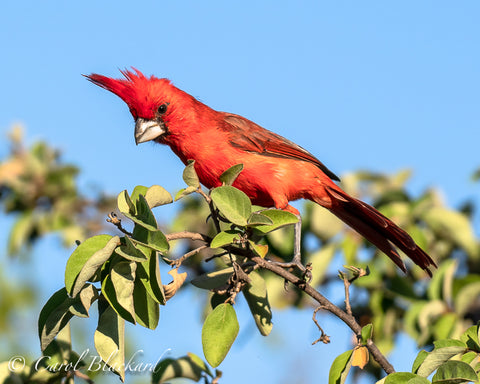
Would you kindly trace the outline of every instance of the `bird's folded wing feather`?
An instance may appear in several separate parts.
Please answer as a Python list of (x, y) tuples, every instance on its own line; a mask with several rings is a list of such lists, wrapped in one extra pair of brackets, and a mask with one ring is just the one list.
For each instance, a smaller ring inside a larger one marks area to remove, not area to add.
[(233, 133), (230, 139), (230, 145), (248, 152), (252, 152), (267, 156), (271, 156), (306, 161), (312, 163), (322, 170), (331, 179), (339, 181), (340, 179), (319, 160), (314, 156), (303, 148), (279, 135), (267, 130), (252, 122), (240, 116), (232, 114), (224, 113), (223, 120), (225, 124), (221, 127), (225, 130)]

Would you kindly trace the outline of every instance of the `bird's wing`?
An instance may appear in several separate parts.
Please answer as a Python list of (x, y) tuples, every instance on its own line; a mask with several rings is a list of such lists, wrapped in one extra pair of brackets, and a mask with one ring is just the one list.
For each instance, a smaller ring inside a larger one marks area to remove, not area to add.
[(271, 156), (306, 161), (315, 165), (319, 168), (329, 177), (333, 180), (339, 181), (340, 179), (319, 160), (314, 156), (303, 148), (279, 135), (267, 130), (252, 122), (238, 115), (224, 113), (223, 120), (225, 124), (221, 127), (232, 134), (230, 140), (230, 144), (235, 147), (248, 152), (252, 152), (267, 156)]

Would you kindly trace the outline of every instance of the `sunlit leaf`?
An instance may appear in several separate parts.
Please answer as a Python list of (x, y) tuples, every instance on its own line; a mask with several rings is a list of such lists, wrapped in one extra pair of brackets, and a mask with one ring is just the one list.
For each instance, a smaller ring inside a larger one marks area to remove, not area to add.
[(249, 275), (250, 281), (243, 290), (243, 293), (245, 297), (258, 329), (263, 336), (267, 336), (270, 332), (273, 326), (272, 321), (272, 313), (268, 299), (267, 291), (265, 282), (258, 272), (252, 271)]
[[(159, 303), (152, 297), (154, 292), (152, 292), (149, 278), (145, 279), (146, 274), (143, 262), (137, 266), (137, 272), (133, 295), (134, 295), (134, 302), (136, 321), (143, 326), (150, 329), (154, 329), (157, 327), (159, 319)], [(150, 292), (148, 292), (146, 286), (150, 287)], [(141, 275), (143, 281), (139, 281)]]
[(117, 298), (117, 293), (114, 286), (112, 282), (111, 276), (109, 273), (102, 282), (102, 293), (103, 295), (110, 305), (121, 318), (134, 324), (136, 323), (136, 319), (135, 315), (132, 315), (129, 310), (123, 307), (119, 302)]
[(425, 212), (425, 216), (424, 218), (433, 229), (442, 236), (453, 241), (458, 245), (463, 248), (472, 256), (477, 257), (478, 255), (478, 247), (470, 221), (465, 215), (459, 212), (440, 207), (433, 207)]
[(145, 198), (148, 204), (151, 209), (163, 205), (172, 203), (173, 201), (171, 194), (162, 187), (158, 185), (154, 185), (147, 189), (145, 194)]
[(117, 204), (118, 208), (121, 213), (125, 214), (125, 213), (134, 215), (135, 211), (135, 206), (131, 199), (126, 190), (125, 190), (121, 192), (120, 193), (117, 198)]
[(140, 185), (139, 185), (135, 187), (131, 195), (131, 199), (133, 203), (135, 206), (135, 213), (137, 208), (136, 205), (139, 199), (139, 197), (140, 195), (145, 196), (148, 190), (148, 187)]
[(373, 326), (372, 324), (368, 324), (363, 327), (362, 326), (361, 335), (361, 340), (363, 344), (365, 344), (369, 341), (368, 340), (372, 338), (373, 334)]
[(259, 225), (254, 227), (254, 230), (264, 234), (268, 233), (283, 226), (297, 223), (299, 220), (297, 216), (289, 212), (276, 209), (267, 209), (269, 210), (264, 210), (260, 213), (272, 220), (273, 224), (269, 225)]
[(125, 380), (125, 342), (124, 338), (125, 324), (124, 320), (118, 316), (116, 312), (110, 307), (106, 301), (99, 301), (99, 316), (98, 325), (94, 335), (94, 341), (97, 352), (102, 359), (112, 371), (119, 375), (122, 382)]
[[(88, 280), (90, 280), (102, 266), (111, 256), (118, 245), (120, 245), (120, 238), (117, 236), (113, 236), (107, 243), (103, 248), (97, 251), (86, 260), (85, 263), (76, 277), (75, 282), (71, 290), (71, 295), (76, 296), (80, 290)], [(83, 243), (76, 250), (81, 247)]]
[(449, 346), (440, 348), (436, 348), (426, 356), (424, 361), (419, 367), (417, 371), (418, 375), (425, 377), (427, 377), (436, 370), (439, 366), (443, 364), (451, 358), (456, 355), (465, 351), (467, 347), (463, 346)]
[(76, 316), (81, 317), (89, 317), (89, 310), (92, 303), (97, 300), (99, 296), (96, 288), (91, 284), (86, 284), (80, 291), (78, 295), (79, 301), (75, 301), (69, 308), (70, 312)]
[(265, 257), (268, 253), (268, 245), (260, 244), (256, 243), (251, 240), (248, 241), (250, 247), (255, 253), (256, 254), (262, 258), (266, 258)]
[(182, 188), (184, 189), (179, 190), (175, 196), (174, 201), (176, 201), (184, 197), (197, 191), (198, 187), (189, 186), (186, 188)]
[(480, 353), (480, 325), (477, 324), (468, 328), (465, 332), (461, 335), (460, 340), (465, 343), (468, 347), (468, 348), (472, 350)]
[(235, 311), (231, 304), (224, 303), (219, 305), (209, 314), (204, 323), (202, 329), (202, 342), (204, 354), (208, 362), (212, 367), (216, 367), (223, 361), (231, 347), (239, 331), (239, 326)]
[(430, 381), (425, 378), (415, 374), (408, 372), (397, 372), (387, 376), (385, 379), (384, 384), (430, 384)]
[(194, 163), (195, 165), (195, 161), (191, 160), (188, 160), (188, 163), (184, 170), (183, 175), (183, 179), (187, 185), (187, 186), (196, 188), (200, 187), (200, 182), (195, 170)]
[(123, 245), (121, 245), (115, 249), (115, 252), (119, 255), (128, 260), (141, 262), (147, 260), (147, 258), (143, 252), (137, 248), (135, 246), (129, 237), (125, 236), (122, 240), (126, 243)]
[(38, 321), (38, 328), (42, 351), (45, 350), (55, 337), (67, 324), (74, 315), (68, 310), (75, 302), (79, 301), (78, 299), (70, 298), (65, 288), (62, 288), (53, 294), (41, 310)]
[(228, 169), (222, 173), (220, 177), (220, 181), (225, 185), (232, 185), (235, 180), (241, 172), (243, 169), (243, 164), (236, 164)]
[(468, 364), (464, 362), (460, 361), (455, 361), (451, 360), (446, 362), (440, 366), (435, 374), (432, 378), (432, 382), (440, 384), (441, 383), (449, 384), (453, 383), (478, 382), (479, 378), (474, 369)]
[(135, 315), (133, 296), (134, 283), (137, 264), (133, 261), (121, 261), (114, 264), (111, 269), (110, 274), (111, 281), (116, 295), (116, 299), (119, 305), (121, 305), (130, 315), (129, 321), (133, 320)]
[(78, 246), (73, 252), (67, 262), (65, 273), (65, 286), (68, 292), (71, 293), (73, 289), (76, 279), (86, 263), (96, 252), (100, 252), (100, 254), (105, 255), (104, 249), (113, 237), (109, 235), (98, 235), (87, 239)]
[(217, 248), (222, 247), (226, 245), (232, 244), (240, 240), (241, 232), (240, 232), (233, 230), (228, 230), (226, 231), (222, 231), (217, 234), (212, 240), (210, 244), (211, 249), (212, 248)]
[(169, 380), (176, 378), (184, 378), (198, 381), (202, 378), (202, 373), (206, 372), (204, 368), (195, 361), (189, 356), (184, 356), (176, 359), (170, 358), (163, 359), (158, 363), (153, 371), (152, 378), (152, 384), (159, 384), (167, 382)]
[(272, 225), (274, 224), (272, 219), (271, 219), (267, 216), (260, 213), (257, 213), (253, 212), (250, 216), (247, 221), (249, 226), (268, 225)]
[(217, 288), (227, 283), (228, 279), (233, 273), (233, 267), (229, 267), (221, 270), (208, 273), (196, 277), (190, 282), (195, 286), (199, 288), (206, 289), (210, 290), (211, 289)]
[(251, 213), (251, 202), (247, 195), (243, 192), (231, 186), (224, 186), (213, 189), (211, 193), (211, 198), (223, 216), (234, 224), (241, 226), (245, 226), (249, 223), (247, 221)]
[(351, 360), (353, 352), (352, 350), (349, 350), (336, 357), (332, 364), (330, 368), (328, 384), (340, 384), (344, 383), (344, 381), (351, 367)]
[(25, 244), (27, 244), (29, 236), (34, 228), (33, 215), (31, 211), (24, 211), (19, 217), (11, 228), (8, 240), (8, 254), (11, 255), (18, 253)]

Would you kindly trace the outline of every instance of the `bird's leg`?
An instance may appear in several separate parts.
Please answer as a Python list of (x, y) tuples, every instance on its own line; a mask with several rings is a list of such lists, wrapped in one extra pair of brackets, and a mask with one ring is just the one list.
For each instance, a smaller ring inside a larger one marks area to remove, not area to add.
[(302, 223), (301, 216), (298, 214), (295, 215), (298, 217), (298, 222), (294, 224), (294, 254), (292, 260), (289, 262), (274, 262), (274, 264), (286, 268), (295, 267), (299, 269), (304, 274), (308, 273), (308, 269), (302, 264), (301, 259), (301, 227)]
[(298, 222), (294, 224), (294, 255), (292, 261), (297, 265), (301, 265), (303, 269), (304, 267), (301, 262), (301, 232), (302, 220), (300, 215), (296, 215), (298, 218)]

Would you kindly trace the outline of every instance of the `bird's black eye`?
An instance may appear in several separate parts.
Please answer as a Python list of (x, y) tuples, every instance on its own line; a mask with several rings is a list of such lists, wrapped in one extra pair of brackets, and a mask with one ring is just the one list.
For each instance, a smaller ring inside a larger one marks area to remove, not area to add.
[(157, 111), (158, 111), (159, 114), (162, 115), (167, 111), (167, 104), (163, 104), (159, 106)]

